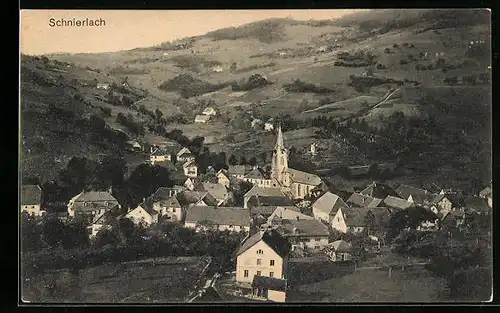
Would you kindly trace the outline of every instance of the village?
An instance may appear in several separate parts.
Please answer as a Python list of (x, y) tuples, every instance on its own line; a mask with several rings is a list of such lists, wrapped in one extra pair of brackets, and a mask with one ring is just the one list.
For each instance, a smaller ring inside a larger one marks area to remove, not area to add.
[[(67, 205), (67, 211), (57, 215), (65, 224), (77, 219), (86, 223), (89, 240), (93, 240), (103, 231), (114, 227), (117, 220), (127, 219), (144, 229), (164, 222), (177, 224), (200, 233), (214, 231), (243, 234), (244, 238), (232, 254), (236, 266), (229, 271), (216, 271), (187, 301), (223, 301), (225, 293), (250, 301), (287, 302), (292, 279), (289, 268), (291, 263), (306, 260), (311, 263), (358, 266), (360, 249), (378, 257), (387, 251), (386, 235), (390, 228), (394, 228), (395, 216), (405, 216), (401, 232), (410, 231), (426, 234), (439, 231), (447, 227), (466, 229), (473, 220), (483, 216), (490, 216), (492, 209), (492, 186), (487, 186), (477, 194), (452, 189), (426, 190), (419, 186), (391, 185), (376, 181), (344, 198), (332, 192), (320, 176), (289, 167), (289, 150), (279, 123), (272, 120), (260, 125), (267, 131), (275, 133), (275, 141), (271, 164), (227, 165), (217, 171), (210, 164), (205, 173), (201, 175), (195, 154), (177, 142), (168, 142), (151, 146), (149, 152), (149, 164), (165, 166), (174, 172), (175, 186), (161, 186), (137, 206), (125, 208), (112, 194), (112, 190), (84, 190), (73, 196)], [(44, 195), (39, 185), (23, 185), (21, 191), (21, 213), (42, 220), (46, 214), (42, 201)], [(195, 118), (195, 123), (205, 123), (217, 112), (212, 108), (208, 108)], [(314, 142), (308, 151), (313, 156), (317, 151)], [(141, 146), (135, 141), (131, 148), (140, 150)]]

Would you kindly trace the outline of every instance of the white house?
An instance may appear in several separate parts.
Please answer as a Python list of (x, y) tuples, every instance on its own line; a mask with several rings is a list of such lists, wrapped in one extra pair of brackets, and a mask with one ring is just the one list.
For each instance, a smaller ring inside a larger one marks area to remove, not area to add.
[(261, 168), (255, 166), (252, 170), (247, 173), (243, 176), (243, 180), (251, 183), (255, 186), (257, 186), (265, 188), (271, 188), (272, 186), (272, 182), (271, 180)]
[(67, 207), (69, 217), (82, 216), (93, 217), (106, 211), (110, 211), (116, 208), (122, 208), (118, 202), (109, 192), (101, 191), (89, 191), (87, 192), (82, 192), (71, 199), (70, 200)]
[(153, 165), (158, 162), (172, 161), (172, 154), (168, 151), (165, 149), (163, 149), (155, 147), (150, 154), (150, 163)]
[(219, 184), (220, 184), (228, 188), (230, 187), (231, 182), (229, 174), (227, 170), (222, 169), (218, 171), (216, 175)]
[(210, 120), (210, 116), (208, 115), (196, 115), (195, 117), (195, 121), (193, 122), (198, 123), (206, 123)]
[(222, 205), (226, 203), (231, 199), (232, 199), (232, 193), (230, 193), (228, 189), (223, 185), (216, 183), (207, 182), (203, 182), (195, 187), (196, 192), (197, 191), (203, 191), (208, 193), (214, 198), (217, 200), (217, 204), (218, 206)]
[(198, 176), (197, 175), (198, 168), (194, 161), (187, 161), (187, 162), (183, 164), (184, 175), (185, 175), (188, 177), (194, 178)]
[(46, 212), (41, 209), (42, 203), (42, 191), (39, 185), (22, 185), (21, 188), (21, 212), (26, 212), (33, 216), (41, 216)]
[(312, 205), (312, 209), (314, 218), (320, 220), (324, 221), (328, 223), (331, 223), (334, 217), (340, 209), (346, 209), (350, 207), (338, 196), (328, 191), (316, 200)]
[(217, 114), (216, 110), (212, 107), (208, 107), (206, 108), (202, 111), (202, 115), (211, 116), (213, 116)]
[(146, 199), (134, 209), (128, 212), (125, 217), (131, 220), (135, 224), (139, 225), (141, 224), (147, 227), (158, 222), (159, 212), (153, 208), (153, 202), (151, 198)]
[[(249, 202), (251, 198), (256, 197), (257, 199), (261, 198), (270, 198), (274, 199), (279, 200), (283, 199), (285, 201), (275, 201), (280, 202), (274, 205), (289, 205), (289, 203), (293, 203), (289, 197), (279, 188), (265, 188), (257, 186), (253, 186), (244, 196), (244, 208), (248, 208)], [(256, 204), (257, 207), (263, 204)]]
[(184, 185), (184, 187), (188, 189), (189, 190), (193, 191), (195, 187), (195, 185), (194, 178), (189, 177), (185, 180)]
[(219, 73), (224, 71), (223, 67), (219, 65), (212, 68), (213, 73), (214, 72)]
[(272, 230), (260, 231), (245, 240), (237, 251), (236, 280), (238, 282), (251, 284), (255, 276), (264, 276), (281, 279), (285, 279), (288, 262), (288, 255), (291, 250), (291, 246), (289, 242), (277, 232)]
[(269, 119), (269, 120), (265, 122), (264, 127), (264, 128), (266, 131), (270, 131), (274, 130), (274, 121), (273, 119)]
[(101, 89), (108, 90), (110, 87), (111, 86), (107, 83), (98, 83), (97, 85), (97, 89)]
[(178, 162), (182, 162), (193, 161), (195, 160), (195, 156), (194, 155), (188, 148), (184, 147), (176, 154), (176, 158)]
[(330, 257), (333, 262), (346, 261), (351, 260), (352, 258), (352, 247), (350, 244), (343, 240), (338, 240), (329, 244), (327, 251), (328, 256)]
[(159, 187), (155, 193), (150, 196), (151, 200), (154, 210), (159, 213), (159, 217), (170, 220), (175, 221), (182, 221), (184, 216), (183, 211), (179, 202), (175, 195), (171, 195), (171, 193), (169, 189), (165, 187)]

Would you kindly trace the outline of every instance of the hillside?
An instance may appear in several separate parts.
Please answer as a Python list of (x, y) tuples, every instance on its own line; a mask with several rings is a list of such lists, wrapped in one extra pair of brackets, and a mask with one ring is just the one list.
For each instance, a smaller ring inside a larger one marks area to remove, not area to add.
[[(268, 152), (264, 134), (249, 127), (253, 118), (262, 119), (292, 117), (301, 122), (294, 127), (309, 128), (314, 118), (331, 118), (338, 123), (361, 118), (371, 127), (383, 127), (386, 119), (399, 112), (405, 116), (427, 121), (434, 111), (429, 109), (429, 103), (438, 97), (445, 103), (464, 103), (457, 114), (465, 114), (476, 106), (485, 104), (490, 111), (489, 97), (491, 90), (489, 66), (491, 61), (490, 47), (491, 43), (490, 11), (482, 10), (375, 10), (349, 15), (336, 20), (314, 21), (296, 21), (288, 19), (272, 19), (232, 28), (216, 30), (203, 35), (160, 44), (154, 47), (112, 53), (51, 55), (51, 59), (76, 65), (63, 69), (69, 72), (55, 75), (50, 68), (35, 68), (44, 77), (64, 76), (64, 87), (40, 87), (23, 89), (23, 95), (27, 100), (21, 105), (29, 107), (30, 99), (41, 99), (53, 93), (59, 94), (49, 100), (64, 103), (79, 115), (97, 111), (100, 106), (112, 108), (112, 116), (104, 119), (107, 125), (113, 126), (117, 112), (138, 109), (110, 105), (104, 101), (92, 102), (92, 106), (65, 100), (74, 88), (91, 98), (92, 91), (86, 87), (69, 83), (72, 78), (122, 81), (126, 75), (131, 90), (140, 90), (145, 99), (140, 101), (150, 111), (159, 110), (166, 116), (176, 117), (167, 124), (167, 129), (179, 129), (188, 137), (203, 136), (214, 151), (232, 148), (231, 152), (250, 156)], [(193, 124), (194, 116), (208, 105), (215, 107), (220, 113), (212, 123), (202, 126)], [(356, 150), (359, 143), (353, 143), (349, 154), (334, 157), (339, 164), (372, 159)], [(262, 77), (269, 83), (247, 90), (234, 88), (252, 77)], [(331, 139), (319, 139), (312, 136), (293, 143), (295, 148), (304, 150), (311, 142)], [(477, 134), (486, 135), (485, 129), (469, 129), (466, 142), (474, 142)], [(29, 125), (25, 134), (37, 134)], [(441, 124), (451, 125), (443, 114)], [(141, 137), (146, 142), (150, 134), (146, 131)], [(476, 148), (464, 145), (465, 153)], [(339, 137), (336, 142), (352, 139)], [(476, 119), (485, 119), (484, 115), (476, 115)], [(38, 108), (42, 104), (30, 104)], [(474, 97), (461, 98), (468, 94)], [(96, 70), (85, 70), (88, 66)]]

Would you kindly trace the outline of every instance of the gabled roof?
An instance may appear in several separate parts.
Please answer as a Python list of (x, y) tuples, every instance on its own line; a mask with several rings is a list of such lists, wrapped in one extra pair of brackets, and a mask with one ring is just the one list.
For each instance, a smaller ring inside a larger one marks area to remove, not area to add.
[(269, 179), (263, 170), (257, 167), (256, 167), (244, 175), (244, 178), (251, 179)]
[(470, 209), (472, 209), (481, 212), (487, 212), (491, 210), (488, 205), (487, 201), (485, 199), (477, 197), (470, 197), (465, 199), (464, 204), (465, 208)]
[(105, 211), (93, 217), (92, 224), (103, 225), (113, 223), (111, 222), (116, 221), (117, 217), (112, 211)]
[(229, 165), (228, 170), (229, 175), (244, 175), (250, 170), (249, 166), (245, 165)]
[(365, 221), (365, 217), (369, 209), (365, 208), (351, 208), (353, 209), (341, 210), (344, 215), (344, 219), (348, 227), (365, 227), (366, 225)]
[(229, 194), (229, 193), (225, 186), (217, 183), (203, 182), (197, 186), (197, 190), (208, 192), (210, 194), (216, 199), (219, 200), (224, 200), (228, 198)]
[(152, 156), (165, 156), (173, 154), (172, 149), (170, 149), (167, 147), (161, 147), (163, 148), (158, 148), (154, 150), (149, 154)]
[(353, 193), (346, 202), (360, 207), (373, 208), (378, 206), (382, 203), (383, 199), (371, 197), (372, 196), (365, 195), (358, 193)]
[(153, 202), (151, 198), (147, 198), (146, 200), (139, 204), (137, 208), (140, 207), (145, 210), (148, 214), (153, 215), (158, 214), (158, 212), (157, 211), (153, 209)]
[(398, 209), (406, 209), (414, 205), (412, 203), (407, 201), (404, 199), (391, 196), (387, 196), (383, 201), (385, 205), (391, 208)]
[(42, 201), (42, 191), (39, 185), (24, 185), (22, 186), (21, 187), (21, 205), (40, 205)]
[(286, 239), (274, 230), (268, 230), (264, 231), (260, 231), (256, 233), (252, 236), (246, 239), (238, 250), (237, 255), (241, 254), (259, 242), (262, 241), (268, 245), (273, 251), (283, 258), (290, 252), (291, 246), (287, 239)]
[(188, 155), (193, 155), (191, 151), (188, 148), (184, 147), (177, 153), (177, 157), (182, 157), (187, 155), (190, 156)]
[(328, 191), (320, 197), (313, 203), (312, 207), (316, 209), (321, 212), (331, 215), (337, 212), (339, 208), (348, 208), (349, 206), (338, 196)]
[(484, 189), (479, 192), (479, 196), (482, 197), (486, 197), (491, 195), (492, 193), (492, 188), (489, 186), (485, 187)]
[(271, 277), (254, 275), (254, 277), (252, 283), (252, 287), (255, 288), (261, 288), (263, 289), (277, 291), (286, 292), (286, 280)]
[(216, 110), (212, 107), (208, 107), (204, 109), (202, 113), (203, 114), (210, 114), (212, 112), (216, 112)]
[(277, 207), (275, 210), (268, 219), (268, 223), (270, 223), (274, 220), (286, 220), (309, 219), (313, 219), (313, 217), (303, 214), (299, 211), (295, 210), (292, 210), (280, 207)]
[(285, 196), (261, 196), (253, 195), (255, 196), (251, 196), (247, 202), (247, 206), (249, 207), (260, 206), (274, 206), (289, 207), (294, 205), (294, 204), (293, 200)]
[(285, 237), (302, 237), (314, 236), (329, 237), (329, 231), (328, 227), (318, 220), (314, 219), (305, 219), (293, 220), (282, 220), (282, 224), (278, 226), (278, 231)]
[(209, 221), (219, 225), (250, 226), (250, 217), (248, 209), (238, 208), (230, 208), (222, 207), (216, 208), (212, 206), (191, 206), (187, 211), (185, 222), (187, 223), (190, 222), (198, 223), (204, 221)]
[(352, 245), (343, 240), (338, 240), (336, 241), (335, 241), (328, 245), (330, 246), (337, 252), (350, 252), (352, 249)]
[(185, 187), (181, 186), (174, 185), (173, 187), (160, 187), (154, 192), (152, 196), (155, 202), (156, 201), (165, 200), (170, 198), (170, 191), (173, 190), (181, 191), (185, 190)]
[(422, 204), (427, 197), (429, 193), (428, 191), (420, 188), (415, 187), (402, 184), (396, 188), (396, 192), (397, 192), (400, 198), (407, 200), (411, 195), (414, 202), (420, 204)]
[(112, 202), (117, 202), (116, 198), (113, 197), (109, 192), (103, 191), (87, 191), (89, 192), (84, 192), (77, 196), (74, 200), (75, 204), (77, 202), (107, 202), (105, 201)]
[(279, 188), (265, 188), (254, 185), (243, 197), (248, 198), (252, 196), (271, 197), (286, 197), (286, 196), (283, 191)]
[(196, 203), (202, 200), (208, 205), (217, 205), (217, 200), (212, 197), (214, 196), (212, 196), (206, 192), (202, 191), (196, 191), (184, 190), (177, 195), (177, 198), (182, 207), (187, 205)]
[(257, 215), (261, 215), (266, 218), (270, 216), (274, 213), (277, 208), (284, 208), (288, 210), (297, 211), (295, 212), (300, 212), (300, 209), (294, 206), (251, 206), (250, 208), (249, 206), (250, 214), (253, 216)]
[(206, 122), (210, 119), (210, 116), (208, 115), (196, 115), (195, 120), (195, 121)]
[(290, 168), (288, 168), (288, 171), (290, 178), (291, 181), (303, 184), (315, 186), (319, 185), (322, 181), (321, 178), (314, 174), (308, 173)]
[(194, 162), (196, 161), (191, 160), (189, 161), (188, 161), (183, 164), (183, 168), (192, 167), (197, 167), (196, 163)]
[(360, 194), (372, 197), (373, 198), (383, 199), (388, 196), (390, 195), (391, 196), (398, 197), (398, 193), (390, 186), (386, 184), (373, 182), (373, 183), (367, 186), (366, 188), (359, 192)]

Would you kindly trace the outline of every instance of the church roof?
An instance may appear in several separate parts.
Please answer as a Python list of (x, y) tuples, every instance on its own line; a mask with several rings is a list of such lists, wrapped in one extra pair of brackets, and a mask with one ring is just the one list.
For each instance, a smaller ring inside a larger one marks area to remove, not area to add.
[(290, 177), (291, 181), (303, 184), (316, 186), (321, 184), (321, 178), (314, 174), (308, 173), (301, 171), (289, 168), (288, 170)]
[(284, 145), (283, 136), (281, 129), (281, 125), (278, 125), (277, 139), (276, 142), (276, 148), (279, 148), (284, 149)]

